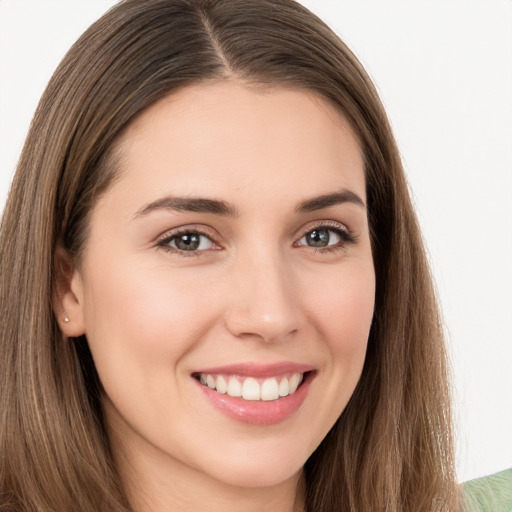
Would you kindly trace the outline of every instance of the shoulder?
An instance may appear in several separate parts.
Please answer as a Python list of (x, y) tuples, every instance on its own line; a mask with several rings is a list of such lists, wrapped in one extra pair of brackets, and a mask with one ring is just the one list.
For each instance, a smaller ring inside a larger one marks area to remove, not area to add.
[(512, 512), (512, 468), (493, 475), (469, 481), (462, 485), (462, 493), (466, 512)]

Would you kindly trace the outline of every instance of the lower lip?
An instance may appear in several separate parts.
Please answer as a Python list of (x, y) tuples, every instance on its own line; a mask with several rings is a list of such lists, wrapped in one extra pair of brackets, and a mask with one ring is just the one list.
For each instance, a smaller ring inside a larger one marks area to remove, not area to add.
[(273, 425), (284, 421), (291, 416), (300, 408), (306, 397), (311, 383), (315, 376), (314, 372), (309, 372), (304, 375), (304, 380), (294, 393), (285, 397), (270, 401), (251, 401), (245, 400), (240, 397), (232, 397), (226, 394), (221, 394), (197, 381), (196, 382), (202, 392), (211, 403), (222, 412), (232, 418), (242, 423), (257, 425)]

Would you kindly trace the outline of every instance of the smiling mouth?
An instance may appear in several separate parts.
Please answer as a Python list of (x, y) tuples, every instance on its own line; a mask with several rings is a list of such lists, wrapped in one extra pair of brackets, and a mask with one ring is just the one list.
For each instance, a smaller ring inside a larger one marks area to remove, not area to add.
[(238, 398), (247, 401), (274, 401), (294, 394), (300, 386), (304, 380), (311, 372), (299, 373), (301, 372), (291, 372), (286, 374), (266, 378), (221, 374), (199, 373), (193, 375), (201, 384), (215, 391), (220, 394), (225, 394), (231, 397)]

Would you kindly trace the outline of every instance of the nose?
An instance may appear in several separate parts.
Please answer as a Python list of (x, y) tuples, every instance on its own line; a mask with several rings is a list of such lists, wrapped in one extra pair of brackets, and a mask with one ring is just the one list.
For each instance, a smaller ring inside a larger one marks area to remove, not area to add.
[(245, 339), (255, 339), (266, 342), (275, 342), (287, 339), (299, 330), (299, 311), (294, 277), (290, 265), (275, 253), (260, 251), (248, 257), (238, 260), (230, 277), (229, 296), (229, 305), (225, 314), (225, 320), (228, 331), (234, 336)]

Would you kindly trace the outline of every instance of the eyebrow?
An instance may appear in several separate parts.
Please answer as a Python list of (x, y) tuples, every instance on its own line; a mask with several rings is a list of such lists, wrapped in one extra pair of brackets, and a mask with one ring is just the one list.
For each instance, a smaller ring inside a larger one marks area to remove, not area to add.
[[(159, 199), (146, 205), (137, 211), (134, 217), (139, 218), (147, 215), (155, 211), (164, 210), (171, 210), (187, 212), (205, 213), (229, 217), (240, 217), (240, 212), (236, 207), (226, 201), (206, 198), (184, 197), (167, 196)], [(347, 189), (334, 193), (321, 195), (304, 201), (298, 204), (296, 208), (296, 213), (305, 213), (314, 211), (345, 203), (352, 203), (366, 208), (364, 201), (355, 193)]]
[(304, 213), (318, 210), (345, 203), (350, 203), (358, 205), (364, 208), (366, 208), (364, 201), (355, 193), (347, 189), (342, 189), (341, 191), (334, 193), (318, 196), (304, 201), (298, 204), (295, 210), (299, 213)]
[(205, 198), (183, 197), (175, 197), (169, 196), (157, 200), (148, 204), (136, 212), (135, 218), (140, 218), (154, 211), (161, 210), (168, 210), (183, 211), (212, 214), (231, 217), (238, 217), (239, 213), (238, 209), (225, 201)]

